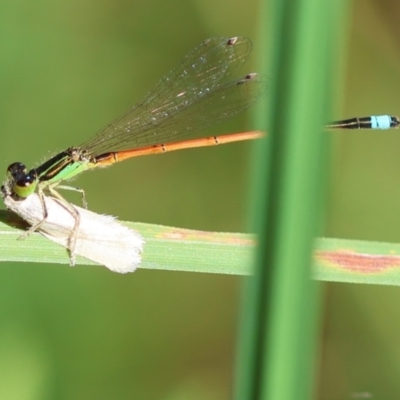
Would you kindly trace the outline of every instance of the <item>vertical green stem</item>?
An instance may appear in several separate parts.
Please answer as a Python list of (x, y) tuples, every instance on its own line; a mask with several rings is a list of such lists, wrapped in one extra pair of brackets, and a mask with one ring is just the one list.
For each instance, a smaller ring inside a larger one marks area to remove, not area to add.
[(249, 399), (294, 400), (311, 398), (313, 384), (312, 379), (317, 342), (318, 312), (318, 287), (310, 278), (311, 252), (320, 225), (322, 190), (321, 182), (324, 174), (326, 155), (324, 142), (327, 134), (322, 132), (321, 128), (327, 119), (330, 102), (330, 90), (333, 43), (345, 2), (322, 2), (315, 0), (290, 1), (286, 0), (272, 1), (271, 24), (273, 31), (273, 47), (270, 72), (271, 82), (269, 94), (271, 100), (268, 110), (268, 139), (258, 146), (256, 157), (257, 177), (253, 193), (257, 219), (255, 223), (259, 238), (255, 276), (248, 281), (242, 320), (242, 329), (237, 371), (236, 398), (240, 400)]

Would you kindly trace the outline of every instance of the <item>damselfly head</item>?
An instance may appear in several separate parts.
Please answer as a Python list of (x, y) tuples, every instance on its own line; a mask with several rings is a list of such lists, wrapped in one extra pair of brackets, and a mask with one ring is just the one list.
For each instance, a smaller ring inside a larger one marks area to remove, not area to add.
[(33, 168), (31, 171), (27, 172), (26, 166), (20, 162), (16, 162), (9, 165), (7, 169), (7, 175), (6, 180), (1, 188), (1, 190), (3, 197), (7, 195), (11, 196), (15, 196), (19, 198), (26, 198), (35, 191), (37, 184), (37, 175), (35, 170)]

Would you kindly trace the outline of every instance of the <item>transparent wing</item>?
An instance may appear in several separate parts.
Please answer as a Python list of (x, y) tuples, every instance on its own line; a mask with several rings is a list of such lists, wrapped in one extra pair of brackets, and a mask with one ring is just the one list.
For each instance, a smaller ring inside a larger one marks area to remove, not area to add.
[(95, 155), (110, 151), (115, 151), (170, 141), (184, 135), (207, 128), (241, 112), (255, 102), (263, 94), (264, 83), (257, 74), (249, 74), (239, 79), (229, 81), (229, 77), (246, 61), (251, 50), (251, 43), (249, 39), (242, 37), (233, 38), (212, 38), (207, 40), (193, 50), (173, 69), (157, 83), (153, 90), (149, 92), (142, 102), (138, 103), (123, 115), (101, 130), (92, 138), (82, 144), (81, 148)]

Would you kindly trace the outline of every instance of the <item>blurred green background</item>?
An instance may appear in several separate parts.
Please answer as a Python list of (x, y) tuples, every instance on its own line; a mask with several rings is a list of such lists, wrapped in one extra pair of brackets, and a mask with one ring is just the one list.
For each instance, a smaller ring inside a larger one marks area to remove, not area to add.
[[(120, 276), (100, 267), (71, 268), (49, 265), (3, 264), (0, 269), (0, 399), (118, 399), (215, 400), (231, 398), (241, 282), (239, 277), (139, 270), (135, 274)], [(71, 145), (78, 145), (141, 98), (154, 83), (196, 45), (207, 37), (243, 35), (253, 38), (254, 54), (243, 73), (255, 70), (257, 55), (266, 50), (257, 38), (260, 5), (256, 1), (182, 0), (53, 2), (20, 0), (0, 3), (1, 158), (4, 170), (11, 162), (21, 161), (31, 167)], [(105, 170), (84, 174), (74, 183), (85, 189), (91, 211), (116, 215), (121, 219), (216, 231), (246, 231), (251, 143), (216, 147), (135, 159)], [(323, 399), (356, 398), (369, 393), (377, 398), (394, 398), (399, 395), (400, 351), (398, 344), (400, 325), (397, 321), (400, 292), (398, 288), (340, 284), (328, 284), (325, 291), (321, 353), (316, 397)], [(333, 144), (331, 178), (325, 231), (326, 236), (400, 242), (400, 136), (398, 131), (384, 132), (330, 132)], [(356, 0), (348, 18), (343, 17), (343, 29), (348, 29), (345, 57), (337, 61), (343, 80), (337, 84), (337, 99), (333, 119), (384, 113), (399, 114), (400, 62), (400, 5), (395, 1)], [(224, 133), (253, 128), (245, 115), (206, 133)]]

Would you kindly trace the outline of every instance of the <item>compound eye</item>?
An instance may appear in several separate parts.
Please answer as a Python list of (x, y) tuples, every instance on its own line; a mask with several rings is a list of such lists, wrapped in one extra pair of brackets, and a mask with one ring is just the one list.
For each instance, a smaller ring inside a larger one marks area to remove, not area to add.
[(8, 166), (7, 171), (8, 175), (14, 179), (16, 181), (20, 180), (20, 179), (26, 175), (26, 166), (23, 164), (19, 162), (16, 162)]
[(38, 183), (36, 171), (32, 170), (27, 174), (21, 174), (18, 180), (15, 180), (11, 191), (21, 198), (26, 198), (35, 192)]
[(26, 188), (30, 186), (32, 183), (36, 182), (36, 175), (30, 173), (20, 177), (20, 179), (16, 180), (15, 183), (18, 186), (22, 188)]

